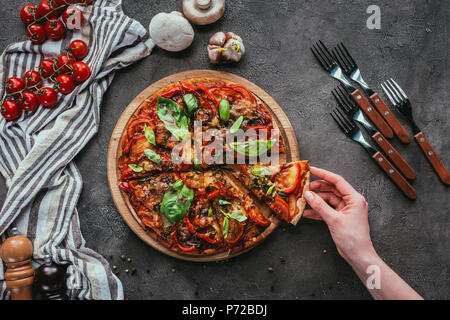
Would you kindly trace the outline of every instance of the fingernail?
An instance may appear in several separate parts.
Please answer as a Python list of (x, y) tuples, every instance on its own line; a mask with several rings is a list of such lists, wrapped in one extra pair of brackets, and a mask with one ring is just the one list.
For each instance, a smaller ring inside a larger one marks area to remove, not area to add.
[(312, 192), (308, 191), (305, 193), (305, 197), (307, 201), (312, 201), (314, 198), (314, 194), (313, 196)]

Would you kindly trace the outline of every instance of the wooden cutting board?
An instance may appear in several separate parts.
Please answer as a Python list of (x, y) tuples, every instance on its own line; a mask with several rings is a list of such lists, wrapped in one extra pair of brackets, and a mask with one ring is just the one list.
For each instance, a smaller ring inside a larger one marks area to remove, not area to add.
[[(271, 112), (274, 122), (274, 127), (278, 129), (284, 140), (286, 148), (286, 153), (279, 160), (283, 162), (288, 162), (300, 160), (298, 145), (294, 131), (286, 115), (274, 99), (262, 89), (253, 83), (243, 78), (236, 75), (224, 72), (209, 70), (190, 70), (168, 76), (154, 83), (141, 92), (125, 109), (117, 122), (112, 134), (108, 150), (107, 165), (107, 173), (109, 186), (112, 197), (119, 212), (128, 225), (144, 242), (163, 253), (176, 258), (190, 261), (207, 262), (228, 259), (248, 251), (253, 248), (274, 231), (276, 227), (280, 224), (280, 220), (273, 216), (271, 218), (272, 224), (261, 234), (261, 238), (255, 245), (237, 253), (221, 252), (213, 255), (201, 256), (191, 256), (178, 253), (167, 248), (151, 237), (145, 229), (135, 213), (126, 195), (118, 186), (120, 178), (120, 172), (117, 165), (117, 159), (121, 138), (124, 131), (130, 118), (144, 100), (158, 90), (174, 82), (181, 80), (198, 77), (217, 78), (228, 80), (246, 87), (261, 100), (265, 103)], [(262, 212), (267, 212), (268, 208), (262, 208)]]

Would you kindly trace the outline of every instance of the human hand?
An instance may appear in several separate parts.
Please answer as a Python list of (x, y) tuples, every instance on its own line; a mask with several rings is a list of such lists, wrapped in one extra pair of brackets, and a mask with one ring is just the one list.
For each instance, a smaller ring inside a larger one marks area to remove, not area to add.
[(310, 191), (304, 195), (311, 208), (304, 211), (304, 217), (317, 220), (322, 220), (327, 224), (340, 255), (351, 265), (371, 255), (376, 255), (370, 236), (370, 231), (368, 221), (368, 205), (364, 197), (355, 190), (345, 179), (338, 175), (322, 169), (311, 167), (311, 173), (320, 179), (310, 183)]

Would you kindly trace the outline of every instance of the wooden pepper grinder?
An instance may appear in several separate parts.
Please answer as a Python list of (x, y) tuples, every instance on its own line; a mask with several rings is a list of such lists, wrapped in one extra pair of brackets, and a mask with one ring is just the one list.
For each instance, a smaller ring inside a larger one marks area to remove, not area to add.
[(65, 268), (53, 262), (50, 254), (45, 255), (45, 262), (36, 271), (37, 286), (46, 300), (68, 300), (68, 297), (65, 293)]
[(33, 246), (31, 241), (26, 237), (18, 234), (18, 229), (14, 227), (11, 230), (11, 236), (4, 241), (1, 247), (1, 256), (6, 265), (7, 269), (5, 274), (6, 284), (7, 287), (10, 291), (12, 300), (32, 300), (32, 286), (34, 279), (34, 270), (31, 264), (31, 260), (33, 252)]

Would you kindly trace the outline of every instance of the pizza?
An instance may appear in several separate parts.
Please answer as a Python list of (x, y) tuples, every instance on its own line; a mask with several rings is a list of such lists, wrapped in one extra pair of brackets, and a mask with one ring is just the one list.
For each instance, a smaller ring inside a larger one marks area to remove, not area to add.
[(296, 225), (305, 207), (304, 193), (309, 188), (309, 171), (308, 160), (278, 164), (279, 156), (285, 152), (285, 145), (268, 108), (263, 102), (244, 86), (225, 80), (213, 78), (193, 78), (170, 84), (149, 96), (137, 109), (129, 120), (120, 142), (117, 163), (120, 178), (119, 185), (144, 229), (157, 241), (173, 251), (188, 255), (208, 255), (224, 251), (239, 252), (259, 243), (272, 225), (281, 219)]

